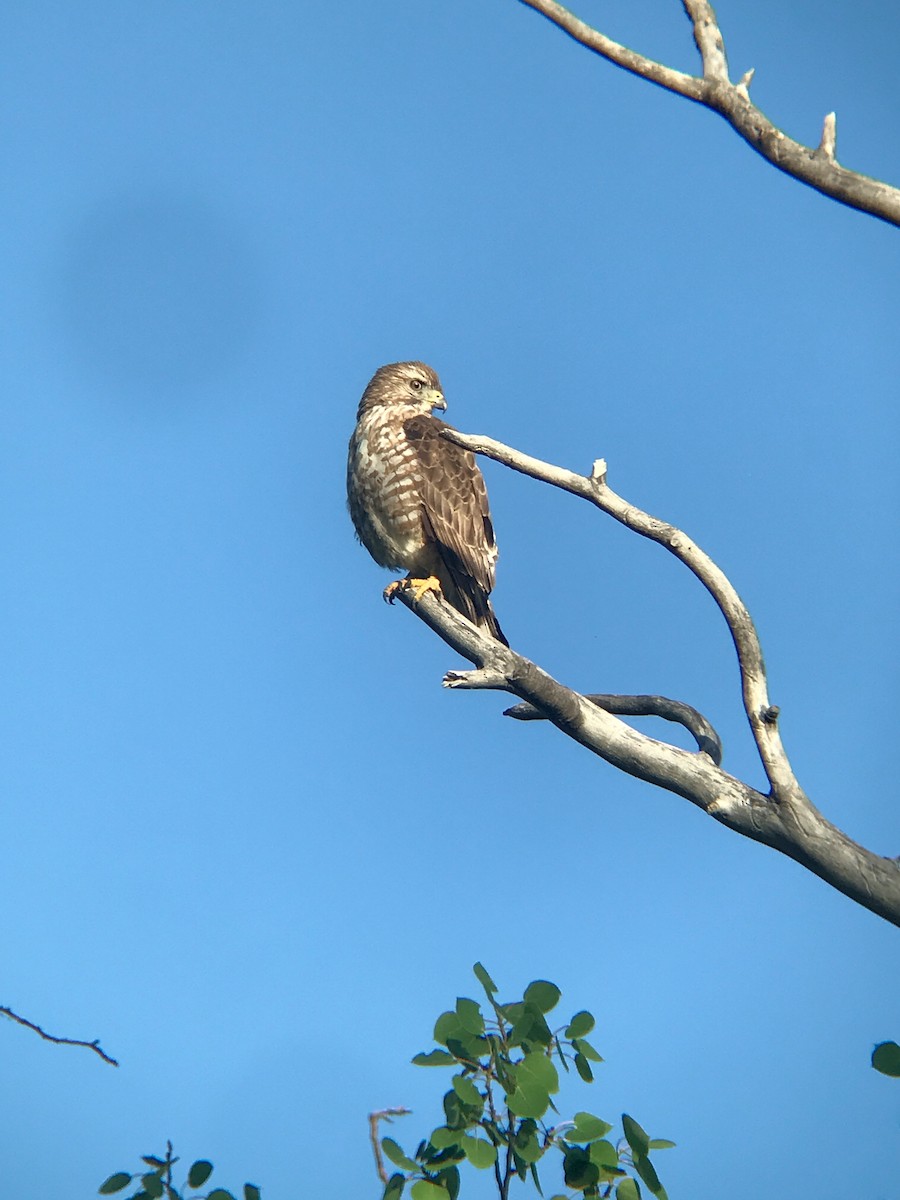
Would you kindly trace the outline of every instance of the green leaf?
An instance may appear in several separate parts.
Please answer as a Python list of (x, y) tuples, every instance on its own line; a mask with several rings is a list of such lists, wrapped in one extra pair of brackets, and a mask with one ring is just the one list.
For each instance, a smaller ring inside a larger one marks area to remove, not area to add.
[(460, 1176), (458, 1167), (454, 1166), (442, 1172), (441, 1177), (442, 1184), (446, 1188), (451, 1200), (455, 1200), (459, 1193), (460, 1187)]
[(619, 1162), (619, 1156), (616, 1147), (607, 1140), (600, 1140), (591, 1143), (589, 1147), (589, 1157), (602, 1169), (608, 1171), (616, 1170)]
[(569, 1074), (569, 1068), (559, 1037), (554, 1037), (554, 1049), (565, 1072)]
[(107, 1178), (98, 1190), (100, 1194), (107, 1195), (122, 1190), (132, 1182), (133, 1175), (122, 1172), (118, 1172)]
[(540, 1196), (543, 1197), (543, 1193), (536, 1165), (533, 1161), (530, 1165), (530, 1171), (535, 1188)]
[(516, 1116), (537, 1119), (544, 1115), (550, 1103), (549, 1095), (546, 1090), (538, 1085), (519, 1087), (510, 1095), (506, 1099), (507, 1106)]
[(676, 1143), (666, 1139), (650, 1139), (649, 1146), (651, 1150), (657, 1150), (677, 1147)]
[(206, 1200), (235, 1200), (234, 1195), (225, 1189), (217, 1188), (207, 1195)]
[(199, 1188), (208, 1180), (213, 1171), (213, 1164), (206, 1160), (197, 1160), (190, 1166), (188, 1174), (188, 1185), (192, 1188)]
[(548, 981), (538, 980), (529, 984), (524, 993), (525, 1004), (532, 1004), (542, 1013), (546, 1013), (552, 1010), (560, 1000), (561, 996), (560, 989), (554, 984)]
[(479, 1035), (484, 1033), (484, 1019), (479, 1004), (473, 1000), (458, 996), (456, 1004), (456, 1013), (463, 1028), (470, 1034)]
[(661, 1187), (660, 1181), (654, 1167), (648, 1157), (635, 1154), (633, 1155), (634, 1167), (640, 1177), (653, 1194), (658, 1194)]
[(455, 1091), (451, 1089), (443, 1096), (443, 1105), (447, 1126), (453, 1129), (458, 1129), (469, 1123), (463, 1106)]
[(433, 1130), (429, 1137), (430, 1144), (437, 1150), (442, 1150), (452, 1146), (461, 1145), (463, 1133), (459, 1130), (452, 1130), (445, 1126), (441, 1126)]
[(600, 1177), (600, 1171), (596, 1164), (592, 1162), (587, 1152), (579, 1147), (568, 1147), (564, 1154), (564, 1180), (568, 1187), (583, 1191), (598, 1182)]
[(622, 1114), (623, 1131), (631, 1149), (636, 1155), (646, 1157), (649, 1151), (649, 1137), (639, 1124), (627, 1114)]
[(261, 1200), (261, 1193), (259, 1187), (249, 1183), (245, 1183), (243, 1187), (244, 1200)]
[(603, 1058), (585, 1038), (572, 1038), (572, 1044), (577, 1053), (581, 1053), (586, 1058), (595, 1062), (604, 1062)]
[(463, 1075), (456, 1075), (451, 1081), (454, 1090), (464, 1105), (471, 1107), (481, 1107), (484, 1102), (484, 1098), (479, 1092), (470, 1078)]
[(148, 1196), (154, 1200), (158, 1200), (163, 1194), (164, 1189), (162, 1180), (156, 1172), (143, 1175), (141, 1181), (144, 1189)]
[(406, 1182), (405, 1178), (402, 1174), (396, 1173), (389, 1180), (384, 1190), (382, 1200), (398, 1200), (402, 1193)]
[(527, 1004), (516, 1006), (518, 1010), (511, 1030), (508, 1036), (509, 1045), (523, 1045), (527, 1043), (535, 1043), (539, 1045), (548, 1047), (552, 1044), (553, 1036), (542, 1012), (534, 1004)]
[(587, 1144), (605, 1137), (608, 1132), (612, 1129), (612, 1125), (587, 1112), (580, 1112), (575, 1114), (575, 1127), (564, 1134), (565, 1140), (570, 1143)]
[(490, 1141), (468, 1135), (462, 1140), (462, 1147), (466, 1157), (473, 1166), (480, 1169), (485, 1169), (491, 1167), (497, 1159), (497, 1150)]
[(473, 971), (476, 977), (490, 998), (497, 990), (497, 987), (487, 971), (480, 962), (476, 962), (473, 967)]
[(158, 1158), (155, 1156), (150, 1155), (146, 1156), (142, 1156), (142, 1161), (148, 1165), (155, 1169), (164, 1169), (167, 1165), (166, 1161)]
[(514, 1142), (515, 1152), (527, 1163), (532, 1165), (541, 1159), (544, 1152), (537, 1134), (535, 1122), (531, 1120), (523, 1120), (515, 1136)]
[(516, 1073), (517, 1086), (521, 1086), (523, 1082), (532, 1081), (544, 1088), (549, 1093), (556, 1093), (559, 1089), (559, 1080), (558, 1073), (551, 1059), (545, 1054), (537, 1050), (526, 1055), (517, 1066)]
[(586, 1082), (593, 1082), (593, 1073), (586, 1057), (579, 1052), (576, 1055), (574, 1060), (576, 1069), (581, 1078)]
[(891, 1077), (900, 1077), (900, 1047), (893, 1040), (878, 1044), (871, 1055), (871, 1064), (878, 1072)]
[(485, 1039), (473, 1034), (466, 1029), (455, 1011), (442, 1013), (434, 1027), (434, 1040), (445, 1047), (458, 1059), (466, 1061), (477, 1061), (480, 1056), (486, 1053)]
[(412, 1185), (410, 1193), (412, 1200), (448, 1200), (448, 1192), (443, 1188), (427, 1180), (418, 1180)]
[(418, 1169), (417, 1164), (407, 1157), (398, 1143), (388, 1137), (384, 1137), (381, 1142), (381, 1145), (384, 1153), (393, 1164), (407, 1170), (414, 1171)]
[(456, 1012), (446, 1011), (440, 1015), (435, 1023), (433, 1034), (435, 1041), (446, 1046), (448, 1037), (458, 1039), (466, 1034), (462, 1027)]
[(552, 1061), (547, 1055), (539, 1051), (534, 1051), (527, 1054), (516, 1067), (515, 1074), (516, 1089), (507, 1099), (507, 1103), (512, 1112), (521, 1117), (541, 1118), (550, 1104), (550, 1094), (559, 1091), (558, 1073)]
[(456, 1065), (457, 1061), (453, 1055), (443, 1050), (436, 1049), (429, 1052), (422, 1052), (414, 1056), (411, 1060), (413, 1064), (427, 1067), (438, 1066)]
[(567, 1038), (573, 1038), (582, 1037), (590, 1032), (595, 1026), (595, 1020), (592, 1014), (587, 1011), (581, 1011), (574, 1015), (564, 1033)]
[(616, 1186), (616, 1194), (617, 1200), (640, 1200), (641, 1195), (639, 1186), (636, 1181), (630, 1178), (622, 1178)]

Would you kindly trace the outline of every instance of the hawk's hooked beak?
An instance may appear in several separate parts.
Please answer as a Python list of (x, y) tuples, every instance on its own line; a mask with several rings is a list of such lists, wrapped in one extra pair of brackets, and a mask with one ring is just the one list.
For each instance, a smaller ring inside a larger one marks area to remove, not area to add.
[(436, 389), (432, 389), (428, 395), (432, 408), (445, 411), (447, 407), (446, 401), (442, 393)]

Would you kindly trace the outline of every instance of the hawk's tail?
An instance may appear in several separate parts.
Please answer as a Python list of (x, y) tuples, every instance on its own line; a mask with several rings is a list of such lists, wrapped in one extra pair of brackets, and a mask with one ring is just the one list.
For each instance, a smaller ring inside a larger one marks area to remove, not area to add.
[(461, 581), (455, 580), (455, 586), (447, 597), (451, 604), (478, 627), (485, 630), (496, 640), (508, 647), (509, 643), (501, 628), (488, 595), (472, 579), (465, 580), (465, 586), (461, 586)]
[(479, 613), (476, 623), (479, 627), (487, 630), (494, 639), (506, 646), (510, 645), (500, 626), (489, 598), (485, 596), (483, 604), (483, 612)]
[(438, 568), (438, 576), (445, 599), (458, 611), (479, 628), (485, 629), (494, 639), (508, 646), (508, 641), (503, 633), (496, 616), (487, 591), (469, 574), (463, 570), (456, 557), (443, 548), (441, 568)]

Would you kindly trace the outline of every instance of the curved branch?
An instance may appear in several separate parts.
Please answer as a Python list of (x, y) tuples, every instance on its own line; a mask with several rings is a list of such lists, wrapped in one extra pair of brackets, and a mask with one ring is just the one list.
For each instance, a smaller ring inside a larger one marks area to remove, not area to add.
[(518, 471), (587, 500), (630, 529), (662, 545), (686, 565), (710, 593), (725, 618), (735, 647), (741, 675), (743, 704), (768, 782), (776, 799), (787, 799), (798, 786), (780, 739), (777, 724), (778, 710), (769, 702), (763, 656), (752, 618), (733, 586), (718, 566), (683, 532), (628, 503), (607, 485), (605, 461), (597, 460), (590, 478), (543, 462), (486, 437), (468, 435), (445, 429), (444, 436), (475, 453), (480, 453)]
[[(698, 751), (708, 754), (716, 766), (721, 766), (723, 749), (720, 737), (709, 721), (696, 709), (682, 702), (658, 695), (584, 694), (584, 698), (608, 712), (619, 716), (642, 717), (657, 717), (681, 725), (690, 732), (697, 744)], [(520, 721), (541, 720), (547, 719), (544, 713), (530, 704), (522, 703), (505, 710), (503, 715)]]
[(555, 0), (520, 0), (525, 5), (537, 11), (585, 47), (630, 72), (708, 108), (722, 116), (747, 143), (776, 168), (837, 201), (900, 227), (900, 189), (843, 167), (835, 159), (835, 115), (831, 112), (825, 119), (821, 143), (815, 150), (786, 136), (749, 99), (749, 87), (754, 71), (748, 71), (737, 84), (730, 83), (723, 39), (712, 6), (705, 0), (681, 0), (693, 25), (694, 37), (703, 63), (703, 78), (673, 70), (619, 44), (584, 22)]
[(723, 825), (787, 855), (860, 904), (900, 927), (900, 863), (862, 848), (824, 818), (807, 797), (792, 772), (777, 731), (777, 710), (768, 704), (761, 651), (749, 613), (720, 569), (684, 533), (628, 504), (608, 488), (602, 462), (589, 478), (543, 462), (492, 440), (447, 429), (443, 436), (475, 452), (481, 453), (527, 475), (586, 499), (639, 533), (659, 542), (686, 563), (711, 593), (729, 625), (740, 664), (744, 704), (771, 787), (767, 796), (723, 770), (705, 753), (692, 753), (646, 736), (551, 677), (538, 666), (483, 633), (438, 597), (426, 592), (419, 602), (402, 586), (395, 595), (453, 648), (476, 666), (474, 671), (448, 672), (443, 683), (452, 688), (503, 690), (536, 707), (560, 730), (620, 770), (686, 798)]

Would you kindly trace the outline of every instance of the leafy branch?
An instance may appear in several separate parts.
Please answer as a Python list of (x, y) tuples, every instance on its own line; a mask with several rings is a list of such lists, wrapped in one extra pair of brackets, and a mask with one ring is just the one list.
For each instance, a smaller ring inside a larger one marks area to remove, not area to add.
[[(552, 1151), (559, 1152), (565, 1186), (582, 1197), (640, 1200), (642, 1182), (653, 1196), (667, 1200), (650, 1155), (675, 1143), (650, 1138), (634, 1118), (622, 1115), (623, 1136), (615, 1145), (607, 1137), (614, 1126), (589, 1112), (577, 1112), (573, 1120), (550, 1123), (546, 1114), (557, 1111), (552, 1098), (559, 1090), (558, 1063), (567, 1074), (573, 1069), (586, 1084), (594, 1080), (592, 1064), (604, 1061), (586, 1037), (596, 1025), (593, 1015), (584, 1009), (554, 1030), (545, 1019), (562, 997), (557, 985), (541, 980), (530, 983), (520, 1001), (499, 1003), (496, 985), (480, 962), (473, 969), (487, 997), (487, 1016), (477, 1001), (463, 997), (437, 1020), (433, 1033), (437, 1048), (416, 1055), (412, 1061), (422, 1067), (455, 1067), (450, 1088), (443, 1097), (444, 1119), (409, 1156), (392, 1137), (377, 1140), (377, 1117), (403, 1114), (407, 1110), (397, 1109), (369, 1116), (376, 1161), (384, 1186), (383, 1200), (399, 1200), (408, 1184), (411, 1200), (456, 1200), (461, 1186), (460, 1165), (493, 1171), (499, 1200), (508, 1200), (512, 1179), (529, 1180), (543, 1196), (537, 1165)], [(400, 1169), (385, 1180), (382, 1154)]]
[[(173, 1167), (180, 1159), (173, 1154), (173, 1144), (168, 1140), (165, 1156), (146, 1155), (141, 1158), (145, 1168), (137, 1173), (117, 1172), (108, 1177), (99, 1187), (99, 1194), (105, 1196), (120, 1193), (136, 1182), (137, 1190), (124, 1200), (237, 1200), (231, 1191), (217, 1187), (203, 1195), (193, 1195), (208, 1182), (214, 1170), (212, 1162), (203, 1159), (193, 1162), (188, 1170), (187, 1179), (180, 1189), (173, 1183)], [(254, 1184), (244, 1183), (242, 1193), (243, 1200), (261, 1200), (261, 1190)]]

